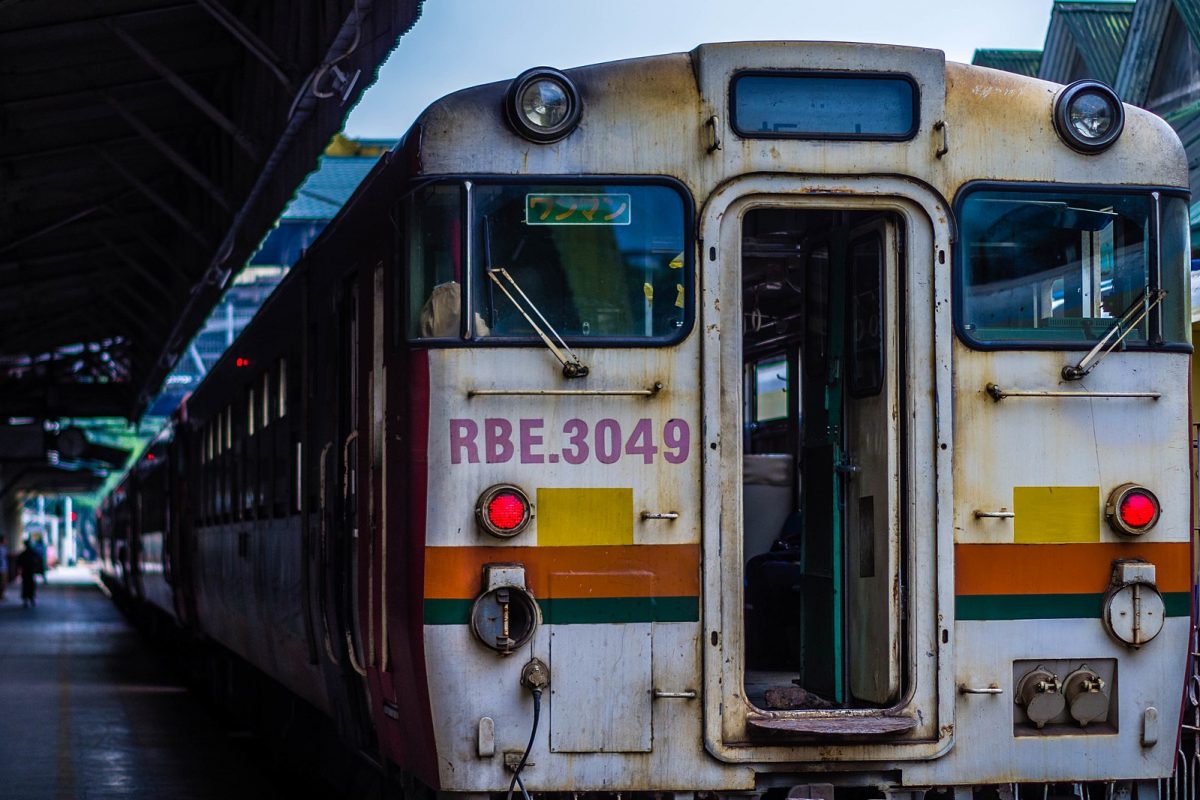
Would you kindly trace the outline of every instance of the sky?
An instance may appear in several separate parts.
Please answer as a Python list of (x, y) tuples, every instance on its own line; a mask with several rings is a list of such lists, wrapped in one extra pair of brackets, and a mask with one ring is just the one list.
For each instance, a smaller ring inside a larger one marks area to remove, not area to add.
[(420, 19), (381, 68), (379, 78), (348, 117), (345, 133), (358, 138), (400, 138), (423, 109), (440, 97), (462, 88), (511, 78), (533, 65), (565, 68), (625, 58), (690, 50), (703, 42), (774, 39), (802, 39), (874, 42), (943, 49), (949, 60), (969, 63), (975, 48), (1042, 49), (1053, 0), (732, 0), (537, 0), (426, 0)]

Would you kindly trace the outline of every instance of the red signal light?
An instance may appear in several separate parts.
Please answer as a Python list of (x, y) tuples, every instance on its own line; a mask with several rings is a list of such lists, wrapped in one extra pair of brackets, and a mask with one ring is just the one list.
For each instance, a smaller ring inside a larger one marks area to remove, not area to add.
[(1158, 522), (1161, 512), (1161, 507), (1154, 493), (1142, 486), (1131, 483), (1125, 483), (1112, 490), (1105, 507), (1105, 513), (1109, 523), (1117, 532), (1128, 535), (1140, 535), (1152, 528)]
[(481, 494), (475, 508), (477, 522), (484, 531), (498, 537), (508, 538), (517, 535), (526, 528), (532, 516), (532, 510), (528, 497), (522, 489), (512, 484), (497, 484), (490, 487)]
[(242, 368), (250, 366), (250, 359), (243, 357), (235, 357), (235, 368)]
[(1131, 492), (1121, 501), (1119, 512), (1122, 520), (1131, 527), (1138, 528), (1144, 527), (1152, 521), (1157, 513), (1157, 509), (1154, 502), (1147, 496), (1139, 492)]
[(506, 531), (514, 529), (523, 521), (526, 511), (525, 505), (515, 494), (507, 493), (501, 493), (494, 496), (488, 504), (487, 509), (488, 520), (497, 528)]

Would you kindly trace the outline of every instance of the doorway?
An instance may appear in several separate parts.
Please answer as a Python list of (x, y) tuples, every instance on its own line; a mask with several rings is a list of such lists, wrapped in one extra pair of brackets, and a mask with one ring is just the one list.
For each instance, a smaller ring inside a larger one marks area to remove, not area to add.
[(744, 213), (741, 226), (742, 524), (744, 690), (752, 705), (765, 710), (885, 709), (900, 701), (904, 687), (904, 542), (900, 524), (901, 448), (899, 379), (904, 325), (900, 315), (904, 242), (901, 216), (893, 211), (758, 207)]

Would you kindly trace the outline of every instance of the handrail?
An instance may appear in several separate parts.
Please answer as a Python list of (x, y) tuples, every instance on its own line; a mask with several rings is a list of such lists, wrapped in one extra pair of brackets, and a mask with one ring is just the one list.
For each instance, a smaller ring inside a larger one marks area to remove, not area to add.
[(493, 389), (468, 389), (465, 395), (469, 398), (484, 396), (589, 396), (610, 397), (615, 396), (654, 397), (662, 391), (665, 386), (660, 382), (655, 382), (652, 387), (643, 389)]
[(1012, 397), (1044, 398), (1125, 398), (1158, 400), (1162, 396), (1160, 392), (1128, 392), (1106, 391), (1066, 391), (1042, 390), (1004, 389), (994, 383), (988, 383), (985, 388), (985, 392), (996, 402)]

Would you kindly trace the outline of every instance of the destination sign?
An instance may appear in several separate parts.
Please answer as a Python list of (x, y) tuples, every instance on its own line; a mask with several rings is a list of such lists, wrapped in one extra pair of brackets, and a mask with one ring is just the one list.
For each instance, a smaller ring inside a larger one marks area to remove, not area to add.
[(525, 222), (529, 225), (599, 225), (610, 226), (631, 224), (631, 195), (627, 193), (537, 193), (526, 194), (525, 211)]

